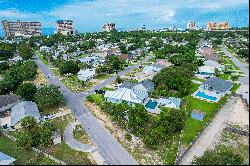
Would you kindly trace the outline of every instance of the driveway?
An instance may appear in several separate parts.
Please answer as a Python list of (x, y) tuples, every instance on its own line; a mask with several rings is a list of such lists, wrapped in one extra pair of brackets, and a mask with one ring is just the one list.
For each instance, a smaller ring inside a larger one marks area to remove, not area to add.
[(249, 104), (249, 65), (245, 63), (240, 62), (237, 58), (236, 58), (224, 47), (223, 46), (222, 50), (229, 58), (230, 56), (230, 58), (236, 66), (240, 68), (240, 69), (245, 75), (245, 76), (240, 78), (239, 81), (241, 84), (240, 88), (237, 90), (237, 94), (243, 95), (242, 96), (243, 98), (247, 100), (248, 106)]
[[(35, 60), (38, 66), (45, 76), (50, 75), (52, 76), (46, 79), (51, 83), (59, 87), (63, 94), (65, 102), (75, 117), (80, 123), (93, 141), (96, 145), (100, 154), (104, 159), (106, 164), (113, 165), (133, 165), (138, 164), (136, 161), (104, 127), (100, 123), (82, 103), (83, 99), (85, 99), (87, 95), (86, 93), (74, 93), (69, 90), (49, 69), (48, 66), (44, 65), (40, 59), (35, 55)], [(95, 90), (99, 89), (109, 84), (115, 80), (117, 76), (114, 76), (96, 86), (87, 92), (89, 94), (95, 93)], [(119, 77), (120, 76), (124, 75), (138, 67), (143, 63), (147, 62), (147, 61), (153, 57), (151, 56), (146, 57), (141, 63), (134, 65), (118, 73)]]

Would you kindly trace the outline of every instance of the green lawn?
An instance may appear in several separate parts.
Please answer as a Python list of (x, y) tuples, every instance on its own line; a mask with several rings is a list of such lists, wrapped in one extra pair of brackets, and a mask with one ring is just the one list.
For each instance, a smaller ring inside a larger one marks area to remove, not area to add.
[[(65, 162), (70, 165), (90, 165), (92, 164), (88, 157), (89, 154), (87, 153), (77, 151), (71, 148), (63, 141), (62, 142), (62, 143), (57, 145), (46, 148), (43, 148), (43, 150), (61, 160)], [(59, 118), (53, 119), (51, 121), (54, 126), (63, 134), (66, 127), (70, 122), (73, 122), (74, 117), (70, 114)]]
[[(186, 147), (197, 137), (198, 133), (202, 131), (202, 130), (206, 125), (206, 123), (209, 123), (212, 119), (217, 111), (220, 109), (221, 105), (225, 103), (227, 100), (229, 96), (230, 95), (227, 95), (221, 99), (218, 103), (212, 103), (204, 101), (194, 98), (191, 96), (189, 96), (185, 99), (187, 103), (186, 109), (188, 117), (187, 118), (184, 129), (183, 130), (183, 134), (181, 139), (182, 145), (183, 143)], [(192, 118), (191, 117), (191, 113), (193, 109), (199, 110), (205, 113), (206, 114), (204, 119), (203, 121), (199, 121)], [(197, 90), (197, 86), (193, 88), (193, 90), (194, 92), (196, 88)]]
[(240, 84), (234, 83), (233, 88), (231, 90), (234, 94), (238, 89), (240, 86)]
[(41, 60), (45, 65), (49, 65), (49, 63), (42, 55), (39, 51), (35, 51), (35, 52)]
[(44, 108), (44, 109), (40, 111), (41, 116), (43, 116), (49, 114), (54, 114), (58, 112), (59, 112), (59, 108), (62, 107), (66, 106), (65, 105), (65, 103), (62, 103), (62, 104), (47, 108)]
[[(3, 136), (0, 136), (0, 151), (12, 157), (16, 158), (15, 164), (18, 165), (25, 165), (29, 164), (36, 165), (55, 165), (58, 164), (42, 155), (40, 155), (36, 158), (35, 152), (32, 150), (27, 150), (19, 148), (16, 143)], [(30, 161), (29, 162), (29, 163), (26, 162)]]
[(231, 76), (231, 74), (220, 74), (216, 76), (225, 80), (231, 80), (229, 79)]
[(88, 157), (88, 153), (80, 152), (75, 150), (71, 148), (66, 144), (65, 145), (64, 140), (61, 144), (49, 147), (50, 148), (45, 149), (45, 151), (51, 155), (52, 155), (59, 159), (64, 161), (65, 162), (69, 165), (92, 165), (92, 164)]
[(112, 75), (108, 74), (102, 74), (104, 75), (99, 75), (94, 77), (95, 79), (106, 80), (107, 79)]
[(196, 78), (198, 77), (193, 77), (192, 79), (197, 81), (204, 82), (205, 80), (206, 79)]
[(116, 89), (104, 87), (102, 88), (101, 89), (101, 90), (110, 91), (114, 91)]
[(89, 82), (87, 82), (83, 85), (81, 81), (78, 79), (76, 75), (70, 75), (72, 76), (63, 77), (62, 83), (63, 81), (64, 85), (68, 87), (71, 91), (76, 92), (81, 92), (85, 91), (94, 85), (92, 84), (94, 83), (87, 81)]
[(84, 129), (83, 129), (81, 125), (77, 125), (73, 131), (73, 134), (74, 138), (82, 143), (86, 144), (90, 144), (90, 139), (88, 135)]

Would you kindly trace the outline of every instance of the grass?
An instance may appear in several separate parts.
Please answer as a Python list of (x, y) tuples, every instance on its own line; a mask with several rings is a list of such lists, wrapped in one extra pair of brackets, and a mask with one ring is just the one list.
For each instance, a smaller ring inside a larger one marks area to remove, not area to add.
[(88, 153), (80, 152), (75, 150), (71, 148), (66, 144), (63, 141), (61, 144), (53, 146), (50, 147), (45, 150), (48, 153), (54, 156), (59, 159), (63, 160), (65, 162), (69, 165), (92, 165), (91, 161), (88, 158)]
[(159, 149), (157, 151), (159, 155), (162, 159), (164, 162), (164, 164), (169, 165), (174, 165), (175, 163), (177, 153), (178, 149), (178, 145), (179, 137), (178, 135), (173, 135), (175, 136), (172, 136), (168, 138), (167, 139), (166, 143), (165, 143), (161, 146), (159, 146)]
[(81, 92), (85, 91), (94, 85), (92, 84), (94, 83), (87, 81), (89, 82), (87, 82), (83, 85), (81, 81), (78, 79), (76, 75), (70, 75), (72, 76), (63, 77), (63, 80), (62, 81), (65, 85), (66, 86), (72, 91), (75, 92)]
[(205, 80), (206, 79), (196, 78), (198, 77), (193, 77), (192, 79), (197, 81), (204, 82)]
[(227, 50), (236, 58), (242, 63), (245, 63), (245, 61), (241, 58), (231, 49), (227, 47)]
[(236, 92), (240, 86), (240, 84), (234, 83), (232, 89), (230, 90), (234, 93), (236, 93)]
[(49, 65), (49, 63), (42, 55), (39, 51), (35, 51), (35, 52), (41, 60), (45, 65)]
[(104, 88), (101, 88), (101, 90), (110, 91), (114, 91), (116, 89), (106, 87), (102, 87)]
[(99, 75), (94, 77), (95, 79), (106, 80), (107, 79), (112, 75), (108, 74), (102, 74), (104, 75)]
[(44, 108), (44, 109), (40, 111), (41, 116), (44, 116), (48, 114), (54, 114), (58, 112), (59, 112), (59, 108), (66, 106), (65, 105), (65, 103), (63, 103), (52, 107), (46, 108)]
[[(186, 97), (185, 102), (186, 100), (187, 105), (186, 106), (187, 116), (188, 114), (184, 129), (183, 130), (183, 134), (181, 139), (181, 143), (187, 147), (198, 135), (198, 133), (202, 131), (202, 130), (206, 125), (206, 124), (210, 122), (216, 113), (220, 108), (227, 100), (229, 96), (230, 95), (226, 95), (217, 103), (212, 103), (194, 98), (191, 96)], [(205, 117), (203, 121), (199, 121), (192, 118), (191, 115), (192, 110), (195, 110), (193, 109), (199, 110), (205, 113)], [(195, 84), (192, 90), (193, 91), (195, 91), (199, 88)]]
[[(0, 151), (16, 159), (15, 164), (16, 165), (25, 165), (29, 164), (40, 165), (54, 165), (58, 164), (42, 155), (39, 155), (36, 159), (36, 155), (34, 151), (32, 150), (27, 150), (19, 148), (16, 143), (3, 136), (0, 136)], [(28, 162), (30, 163), (27, 163)]]
[(90, 143), (90, 138), (89, 138), (87, 133), (86, 132), (82, 127), (81, 125), (77, 125), (77, 127), (76, 125), (73, 131), (73, 134), (74, 138), (82, 143), (86, 144), (90, 144), (91, 142)]
[[(77, 151), (71, 148), (63, 141), (61, 142), (63, 143), (47, 148), (43, 149), (43, 150), (61, 160), (65, 162), (70, 165), (90, 165), (92, 164), (89, 158), (88, 157), (89, 154), (87, 153)], [(58, 118), (50, 120), (55, 127), (57, 129), (63, 134), (66, 127), (70, 122), (73, 122), (73, 117), (71, 114)]]
[(221, 78), (225, 80), (230, 80), (231, 74), (220, 74), (216, 76), (220, 78)]

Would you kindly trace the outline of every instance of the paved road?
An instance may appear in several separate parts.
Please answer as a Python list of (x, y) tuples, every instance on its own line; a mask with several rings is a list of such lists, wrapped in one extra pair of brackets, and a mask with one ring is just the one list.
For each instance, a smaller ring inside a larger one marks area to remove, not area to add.
[(243, 98), (247, 100), (247, 101), (249, 105), (249, 65), (245, 63), (240, 62), (237, 58), (236, 58), (224, 47), (223, 46), (222, 50), (227, 56), (231, 58), (231, 59), (237, 67), (239, 67), (241, 71), (245, 74), (245, 76), (240, 78), (239, 80), (241, 84), (241, 86), (237, 92), (237, 93), (242, 95)]
[(230, 99), (217, 114), (210, 124), (208, 125), (201, 135), (196, 141), (193, 145), (187, 152), (182, 159), (178, 164), (179, 165), (190, 165), (191, 162), (195, 156), (202, 156), (207, 148), (213, 143), (213, 139), (214, 139), (217, 133), (221, 132), (226, 125), (225, 125), (227, 121), (231, 116), (230, 116), (233, 112), (234, 107), (236, 102), (237, 102), (237, 98), (233, 97), (230, 98)]
[[(64, 96), (65, 101), (73, 114), (83, 127), (94, 142), (98, 148), (98, 152), (102, 155), (105, 160), (105, 164), (114, 165), (133, 165), (137, 164), (136, 160), (127, 152), (111, 134), (107, 131), (91, 113), (82, 103), (83, 100), (87, 95), (83, 93), (80, 94), (71, 92), (49, 69), (46, 65), (44, 65), (40, 59), (35, 55), (35, 60), (38, 65), (40, 69), (46, 76), (51, 74), (51, 78), (47, 78), (50, 83), (59, 86)], [(97, 89), (99, 89), (109, 84), (116, 79), (116, 76), (111, 77), (111, 78), (96, 86), (91, 90), (87, 93), (92, 94)], [(135, 66), (129, 67), (123, 71), (119, 72), (118, 75), (121, 76), (126, 74), (139, 66), (141, 64), (136, 64)], [(150, 56), (141, 62), (143, 63), (147, 61), (153, 57)]]

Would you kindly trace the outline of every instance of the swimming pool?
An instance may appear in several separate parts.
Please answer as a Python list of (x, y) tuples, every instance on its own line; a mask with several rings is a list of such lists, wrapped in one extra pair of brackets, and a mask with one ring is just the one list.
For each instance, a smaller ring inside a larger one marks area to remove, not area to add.
[(212, 96), (207, 95), (203, 92), (201, 92), (199, 91), (195, 96), (199, 97), (213, 101), (217, 100), (217, 98)]
[(150, 100), (149, 100), (147, 104), (146, 103), (145, 107), (151, 109), (155, 109), (158, 103), (154, 101)]

